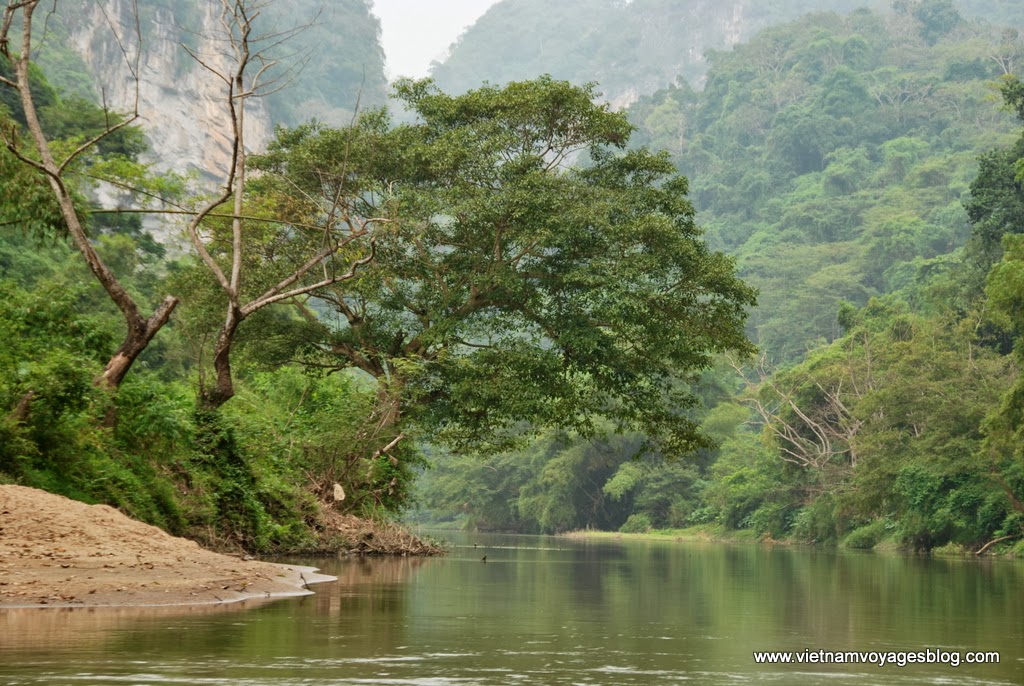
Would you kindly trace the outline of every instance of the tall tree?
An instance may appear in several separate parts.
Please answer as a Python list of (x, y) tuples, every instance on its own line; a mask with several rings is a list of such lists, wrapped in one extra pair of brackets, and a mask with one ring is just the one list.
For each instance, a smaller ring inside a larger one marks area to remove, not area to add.
[[(69, 151), (50, 142), (41, 122), (35, 94), (33, 72), (33, 22), (40, 0), (8, 0), (0, 27), (0, 66), (8, 66), (12, 69), (0, 71), (0, 85), (17, 92), (17, 101), (28, 134), (29, 148), (23, 150), (19, 145), (21, 138), (16, 131), (0, 125), (0, 135), (9, 152), (24, 164), (45, 177), (58, 205), (67, 233), (95, 276), (124, 317), (127, 329), (125, 338), (96, 381), (100, 385), (113, 389), (118, 387), (134, 362), (161, 328), (167, 323), (179, 299), (168, 295), (149, 317), (144, 316), (134, 299), (94, 248), (80, 216), (82, 209), (68, 178), (70, 166), (95, 148), (100, 142), (138, 120), (137, 109), (125, 118), (109, 112), (101, 131)], [(138, 54), (129, 52), (124, 42), (117, 38), (137, 84), (138, 72)], [(138, 29), (136, 8), (132, 2), (136, 33)]]
[(392, 129), (380, 114), (365, 116), (351, 129), (336, 131), (313, 127), (284, 136), (260, 164), (267, 174), (311, 193), (322, 192), (319, 179), (344, 173), (387, 182), (398, 210), (396, 222), (378, 237), (377, 259), (342, 288), (325, 290), (302, 307), (311, 321), (321, 322), (312, 309), (327, 304), (341, 319), (336, 327), (324, 322), (326, 366), (359, 368), (379, 381), (379, 426), (392, 445), (410, 424), (428, 428), (432, 437), (466, 449), (501, 443), (527, 423), (535, 427), (561, 427), (589, 436), (600, 432), (606, 421), (617, 431), (638, 430), (675, 455), (705, 444), (685, 410), (694, 402), (685, 382), (720, 351), (750, 351), (741, 326), (755, 293), (736, 278), (731, 260), (706, 248), (686, 197), (687, 183), (665, 157), (642, 149), (622, 153), (632, 130), (624, 115), (593, 104), (594, 90), (543, 78), (449, 97), (425, 82), (400, 82), (396, 95), (419, 121)]
[[(288, 83), (289, 69), (275, 72), (278, 62), (270, 54), (305, 27), (300, 25), (287, 29), (258, 33), (259, 17), (266, 4), (257, 0), (220, 0), (219, 26), (214, 27), (222, 52), (206, 55), (189, 51), (193, 58), (224, 85), (224, 107), (233, 155), (221, 191), (196, 212), (187, 227), (187, 233), (202, 263), (209, 269), (222, 293), (227, 309), (213, 348), (214, 383), (202, 383), (201, 400), (209, 409), (218, 407), (235, 395), (230, 354), (238, 328), (247, 317), (263, 308), (354, 277), (355, 270), (373, 258), (372, 244), (364, 253), (354, 257), (347, 248), (356, 240), (366, 237), (377, 218), (367, 212), (368, 205), (344, 183), (345, 173), (331, 180), (331, 194), (320, 193), (312, 208), (300, 198), (292, 200), (306, 211), (307, 222), (297, 222), (294, 210), (278, 218), (244, 215), (248, 160), (245, 143), (245, 119), (248, 100), (275, 92)], [(246, 267), (246, 251), (254, 251), (253, 240), (277, 244), (278, 255), (259, 276)], [(230, 221), (226, 231), (207, 222), (219, 216)], [(251, 225), (265, 221), (263, 230), (252, 230)], [(227, 213), (217, 211), (222, 207), (229, 207)]]

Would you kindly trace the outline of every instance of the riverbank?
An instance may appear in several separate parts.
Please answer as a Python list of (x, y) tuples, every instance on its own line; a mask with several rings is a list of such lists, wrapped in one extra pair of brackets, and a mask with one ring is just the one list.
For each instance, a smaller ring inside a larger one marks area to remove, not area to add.
[(558, 535), (573, 539), (618, 540), (647, 540), (689, 542), (766, 543), (779, 544), (787, 544), (787, 541), (779, 541), (757, 534), (752, 530), (731, 530), (715, 525), (698, 525), (681, 529), (655, 529), (645, 532), (627, 533), (615, 531), (581, 530), (568, 532)]
[[(0, 607), (71, 607), (181, 605), (234, 602), (254, 598), (268, 598), (311, 594), (309, 584), (335, 580), (316, 573), (314, 568), (270, 563), (212, 552), (187, 539), (172, 536), (156, 527), (136, 521), (106, 505), (89, 505), (35, 489), (12, 485), (0, 485)], [(373, 537), (372, 533), (352, 531), (353, 536)]]
[(372, 555), (425, 556), (442, 555), (445, 551), (441, 544), (415, 536), (402, 526), (393, 522), (368, 520), (350, 515), (345, 515), (326, 509), (321, 515), (320, 528), (331, 531), (325, 537), (336, 542), (335, 547), (326, 551), (330, 554), (338, 553), (352, 555)]
[[(815, 544), (787, 539), (776, 539), (766, 534), (759, 534), (753, 530), (735, 530), (712, 524), (705, 524), (681, 529), (653, 529), (647, 532), (631, 533), (612, 531), (581, 530), (564, 533), (559, 536), (580, 540), (637, 540), (723, 543), (810, 546)], [(1016, 537), (1007, 537), (1007, 541), (999, 541), (1003, 545), (986, 548), (982, 551), (986, 557), (1024, 558), (1024, 541), (1018, 541)], [(958, 544), (948, 544), (929, 551), (932, 556), (977, 558), (976, 552)], [(890, 539), (883, 539), (871, 546), (842, 545), (838, 547), (848, 549), (871, 550), (878, 552), (909, 552)]]

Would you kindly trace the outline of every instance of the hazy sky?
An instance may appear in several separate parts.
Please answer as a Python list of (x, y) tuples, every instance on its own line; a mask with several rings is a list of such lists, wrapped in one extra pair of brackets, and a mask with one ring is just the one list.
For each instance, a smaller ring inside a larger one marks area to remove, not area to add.
[(450, 44), (497, 0), (373, 0), (373, 11), (380, 18), (382, 29), (382, 42), (386, 57), (386, 68), (390, 79), (400, 76), (422, 77), (427, 76), (431, 61), (442, 59)]

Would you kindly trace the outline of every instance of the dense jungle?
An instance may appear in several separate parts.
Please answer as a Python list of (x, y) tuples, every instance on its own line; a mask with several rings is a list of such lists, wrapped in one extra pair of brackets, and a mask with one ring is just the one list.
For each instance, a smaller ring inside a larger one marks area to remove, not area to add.
[[(266, 553), (333, 550), (352, 545), (330, 523), (337, 515), (517, 533), (692, 531), (708, 536), (916, 550), (1024, 552), (1024, 338), (1024, 34), (1016, 3), (903, 0), (888, 4), (742, 3), (741, 15), (693, 28), (687, 3), (505, 0), (494, 5), (434, 66), (435, 80), (386, 82), (377, 21), (368, 2), (348, 0), (312, 21), (318, 55), (294, 54), (309, 34), (269, 31), (245, 13), (229, 16), (225, 35), (265, 61), (209, 63), (210, 78), (243, 85), (225, 100), (225, 162), (217, 169), (161, 164), (152, 151), (159, 110), (142, 117), (108, 107), (107, 90), (76, 46), (74, 14), (26, 16), (38, 3), (8, 3), (0, 54), (0, 481), (116, 506), (132, 516), (210, 546)], [(137, 42), (120, 44), (126, 56), (159, 38), (159, 26), (189, 27), (182, 59), (204, 60), (200, 3), (139, 3)], [(261, 150), (244, 145), (246, 108), (276, 125)], [(263, 64), (280, 63), (284, 76), (263, 80)]]

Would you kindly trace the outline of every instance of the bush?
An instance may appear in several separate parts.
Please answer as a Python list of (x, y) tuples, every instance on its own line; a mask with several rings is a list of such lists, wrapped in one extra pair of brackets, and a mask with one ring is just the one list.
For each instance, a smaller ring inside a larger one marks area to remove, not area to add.
[(799, 511), (794, 518), (792, 530), (793, 536), (798, 540), (810, 543), (823, 544), (836, 542), (839, 530), (839, 523), (836, 517), (836, 505), (834, 497), (830, 494), (824, 494)]
[(780, 538), (785, 536), (793, 522), (794, 508), (788, 503), (769, 502), (762, 505), (743, 521), (743, 528), (748, 528), (759, 534), (768, 534), (775, 538)]
[(653, 527), (650, 517), (645, 513), (637, 513), (631, 515), (619, 529), (620, 533), (645, 533), (650, 531)]
[(855, 549), (872, 549), (886, 536), (886, 521), (879, 519), (858, 528), (851, 532), (843, 539), (842, 543), (843, 547)]

